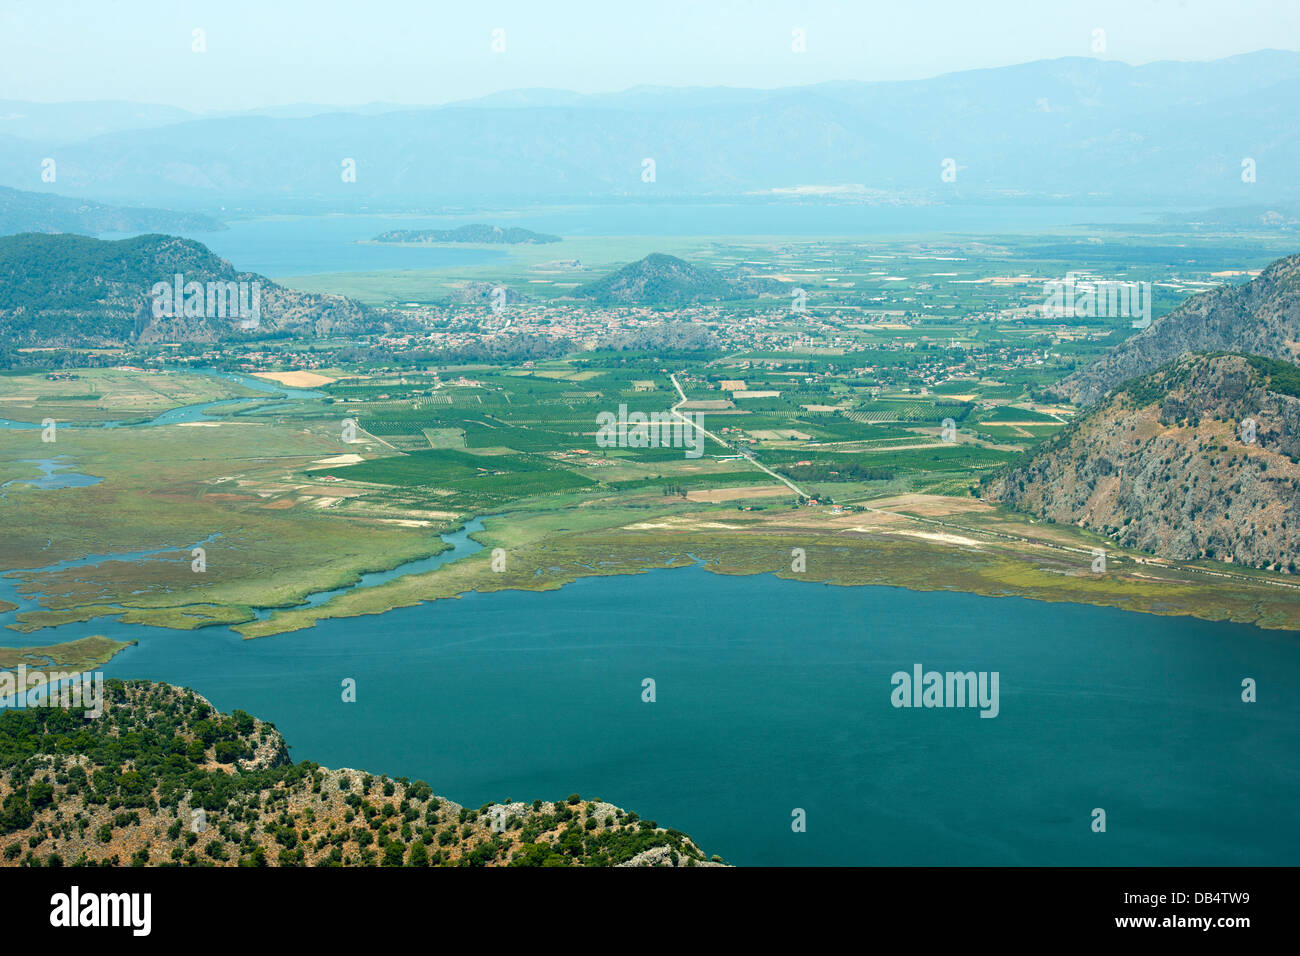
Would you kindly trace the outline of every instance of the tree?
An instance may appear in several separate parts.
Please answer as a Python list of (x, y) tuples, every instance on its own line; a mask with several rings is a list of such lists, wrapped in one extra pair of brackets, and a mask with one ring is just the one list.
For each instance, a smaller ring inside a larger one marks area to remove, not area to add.
[(405, 853), (403, 845), (399, 841), (391, 840), (386, 845), (384, 851), (383, 866), (403, 866)]
[(20, 794), (16, 792), (6, 797), (0, 810), (0, 830), (9, 833), (29, 827), (33, 823), (34, 817), (32, 809), (27, 799)]
[(428, 854), (424, 843), (417, 841), (412, 846), (407, 859), (407, 866), (422, 867), (429, 865)]

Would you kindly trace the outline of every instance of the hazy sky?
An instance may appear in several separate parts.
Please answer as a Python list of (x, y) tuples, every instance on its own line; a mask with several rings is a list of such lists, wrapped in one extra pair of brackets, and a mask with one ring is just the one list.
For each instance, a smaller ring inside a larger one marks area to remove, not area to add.
[[(351, 105), (369, 102), (441, 103), (506, 89), (549, 87), (591, 92), (617, 90), (641, 84), (773, 87), (842, 79), (912, 79), (950, 71), (1072, 55), (1092, 56), (1093, 29), (1105, 29), (1106, 57), (1137, 64), (1160, 59), (1205, 60), (1268, 48), (1300, 48), (1300, 0), (1098, 0), (1082, 3), (1059, 0), (801, 0), (640, 0), (533, 0), (529, 2), (381, 0), (297, 2), (293, 0), (88, 0), (84, 2), (0, 0), (0, 98), (48, 101), (119, 99), (171, 104), (201, 111), (305, 102)], [(206, 53), (192, 52), (194, 29), (206, 31)], [(806, 53), (792, 52), (792, 30), (806, 34)], [(505, 52), (493, 53), (492, 34), (497, 27), (505, 32)]]

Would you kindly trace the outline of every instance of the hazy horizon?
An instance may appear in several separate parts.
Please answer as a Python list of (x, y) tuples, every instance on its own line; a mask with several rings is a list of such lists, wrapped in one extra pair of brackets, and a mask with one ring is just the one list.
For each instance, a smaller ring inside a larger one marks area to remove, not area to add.
[[(6, 9), (0, 39), (0, 85), (5, 99), (47, 103), (122, 101), (204, 112), (277, 108), (305, 104), (352, 108), (376, 104), (435, 106), (511, 91), (547, 89), (587, 94), (620, 92), (638, 87), (779, 89), (827, 82), (916, 80), (1071, 56), (1091, 57), (1139, 66), (1162, 61), (1203, 62), (1267, 50), (1300, 50), (1300, 7), (1284, 0), (1242, 2), (1230, 19), (1209, 2), (1153, 2), (1138, 10), (1114, 0), (1093, 4), (1085, 13), (1010, 0), (977, 9), (951, 1), (877, 12), (842, 3), (720, 3), (704, 9), (675, 0), (642, 10), (616, 11), (585, 0), (548, 12), (510, 1), (481, 8), (432, 11), (408, 0), (369, 4), (364, 16), (296, 2), (269, 11), (251, 3), (140, 3), (124, 8), (85, 3)], [(1097, 29), (1104, 32), (1103, 48), (1097, 49)]]
[[(44, 106), (117, 104), (185, 110), (200, 118), (246, 112), (288, 110), (298, 108), (316, 108), (352, 111), (380, 108), (396, 110), (434, 109), (465, 104), (518, 94), (556, 94), (580, 97), (612, 97), (639, 92), (705, 92), (714, 90), (768, 92), (813, 88), (824, 85), (893, 82), (901, 83), (922, 82), (965, 73), (1012, 68), (1073, 58), (1064, 56), (949, 71), (914, 78), (890, 80), (835, 79), (776, 86), (746, 86), (722, 83), (702, 85), (644, 83), (606, 90), (586, 92), (569, 88), (546, 86), (507, 88), (476, 96), (439, 102), (410, 102), (379, 100), (351, 103), (298, 100), (266, 103), (242, 108), (216, 108), (196, 110), (159, 100), (69, 99), (0, 99), (0, 102), (25, 102)], [(1133, 64), (1119, 59), (1108, 59), (1104, 62), (1136, 68), (1166, 63), (1207, 64), (1260, 54), (1279, 53), (1300, 56), (1300, 50), (1289, 50), (1272, 47), (1205, 60), (1170, 58)]]

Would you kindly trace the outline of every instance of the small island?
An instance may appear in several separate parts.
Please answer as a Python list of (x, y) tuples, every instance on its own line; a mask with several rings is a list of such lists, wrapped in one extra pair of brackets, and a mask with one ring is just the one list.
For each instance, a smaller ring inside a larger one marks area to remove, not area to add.
[(427, 244), (450, 243), (475, 244), (541, 244), (559, 242), (562, 237), (536, 232), (518, 227), (503, 227), (484, 224), (471, 224), (448, 230), (394, 230), (382, 233), (374, 238), (371, 242), (389, 244)]

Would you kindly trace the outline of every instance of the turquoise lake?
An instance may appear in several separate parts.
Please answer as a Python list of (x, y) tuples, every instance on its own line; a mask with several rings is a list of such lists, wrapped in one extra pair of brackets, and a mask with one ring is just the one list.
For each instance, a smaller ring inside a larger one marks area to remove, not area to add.
[[(426, 780), (442, 795), (469, 807), (506, 799), (602, 798), (693, 836), (704, 850), (738, 864), (1041, 865), (1295, 865), (1300, 859), (1300, 634), (1078, 605), (877, 587), (843, 588), (775, 578), (716, 575), (695, 566), (580, 580), (557, 591), (474, 594), (371, 616), (324, 621), (311, 629), (247, 642), (225, 627), (186, 632), (99, 620), (3, 637), (5, 645), (44, 645), (96, 634), (137, 641), (102, 668), (107, 677), (152, 679), (192, 687), (225, 712), (239, 708), (276, 723), (296, 759)], [(981, 719), (977, 708), (894, 708), (891, 676), (920, 664), (925, 670), (998, 673), (999, 716)], [(451, 550), (361, 578), (361, 588), (434, 568), (480, 550), (471, 536), (488, 516), (444, 537)], [(62, 455), (42, 462), (38, 493), (93, 480)], [(0, 616), (0, 627), (37, 605), (14, 577), (0, 576), (0, 597), (21, 606)], [(62, 561), (44, 571), (156, 557), (156, 550)], [(134, 428), (197, 420), (216, 402), (174, 409)], [(291, 399), (318, 395), (224, 373), (210, 372)], [(1241, 681), (1258, 682), (1258, 703), (1241, 701)], [(1094, 808), (1106, 810), (1107, 832), (1091, 832)], [(341, 701), (346, 677), (357, 681), (357, 702)], [(806, 811), (807, 832), (792, 832), (791, 813)], [(642, 701), (643, 679), (656, 681), (656, 701)], [(338, 589), (310, 595), (304, 603), (327, 603)], [(187, 552), (220, 536), (165, 549)]]
[[(140, 640), (103, 668), (107, 677), (156, 679), (193, 687), (225, 712), (239, 707), (277, 724), (296, 759), (427, 780), (437, 792), (467, 806), (506, 799), (602, 798), (692, 835), (704, 849), (737, 864), (1043, 864), (1047, 865), (1294, 864), (1300, 861), (1300, 733), (1300, 634), (1083, 606), (876, 587), (842, 588), (773, 578), (713, 575), (699, 566), (628, 576), (584, 579), (554, 592), (474, 594), (374, 616), (326, 621), (309, 630), (246, 642), (222, 627), (184, 633), (99, 620), (5, 641), (41, 645), (96, 633)], [(999, 672), (1000, 714), (983, 720), (976, 709), (894, 709), (890, 675), (918, 663), (927, 669)], [(1240, 701), (1242, 678), (1258, 680), (1258, 704)], [(1107, 812), (1107, 833), (1091, 832), (1092, 810)], [(791, 832), (793, 809), (807, 812), (807, 833)], [(343, 679), (357, 681), (357, 702), (341, 701)], [(656, 702), (641, 701), (645, 677), (656, 680)]]
[[(239, 268), (278, 278), (326, 273), (475, 266), (506, 262), (510, 249), (447, 245), (421, 247), (369, 243), (377, 234), (394, 229), (446, 229), (477, 222), (519, 227), (566, 236), (758, 236), (851, 237), (947, 233), (992, 235), (1035, 232), (1098, 223), (1148, 224), (1170, 210), (1131, 206), (959, 203), (924, 206), (872, 206), (810, 202), (709, 203), (662, 201), (489, 209), (436, 216), (322, 215), (232, 220), (224, 232), (184, 232)], [(572, 257), (563, 242), (547, 246), (559, 259)], [(104, 233), (99, 238), (121, 238), (126, 234)]]

